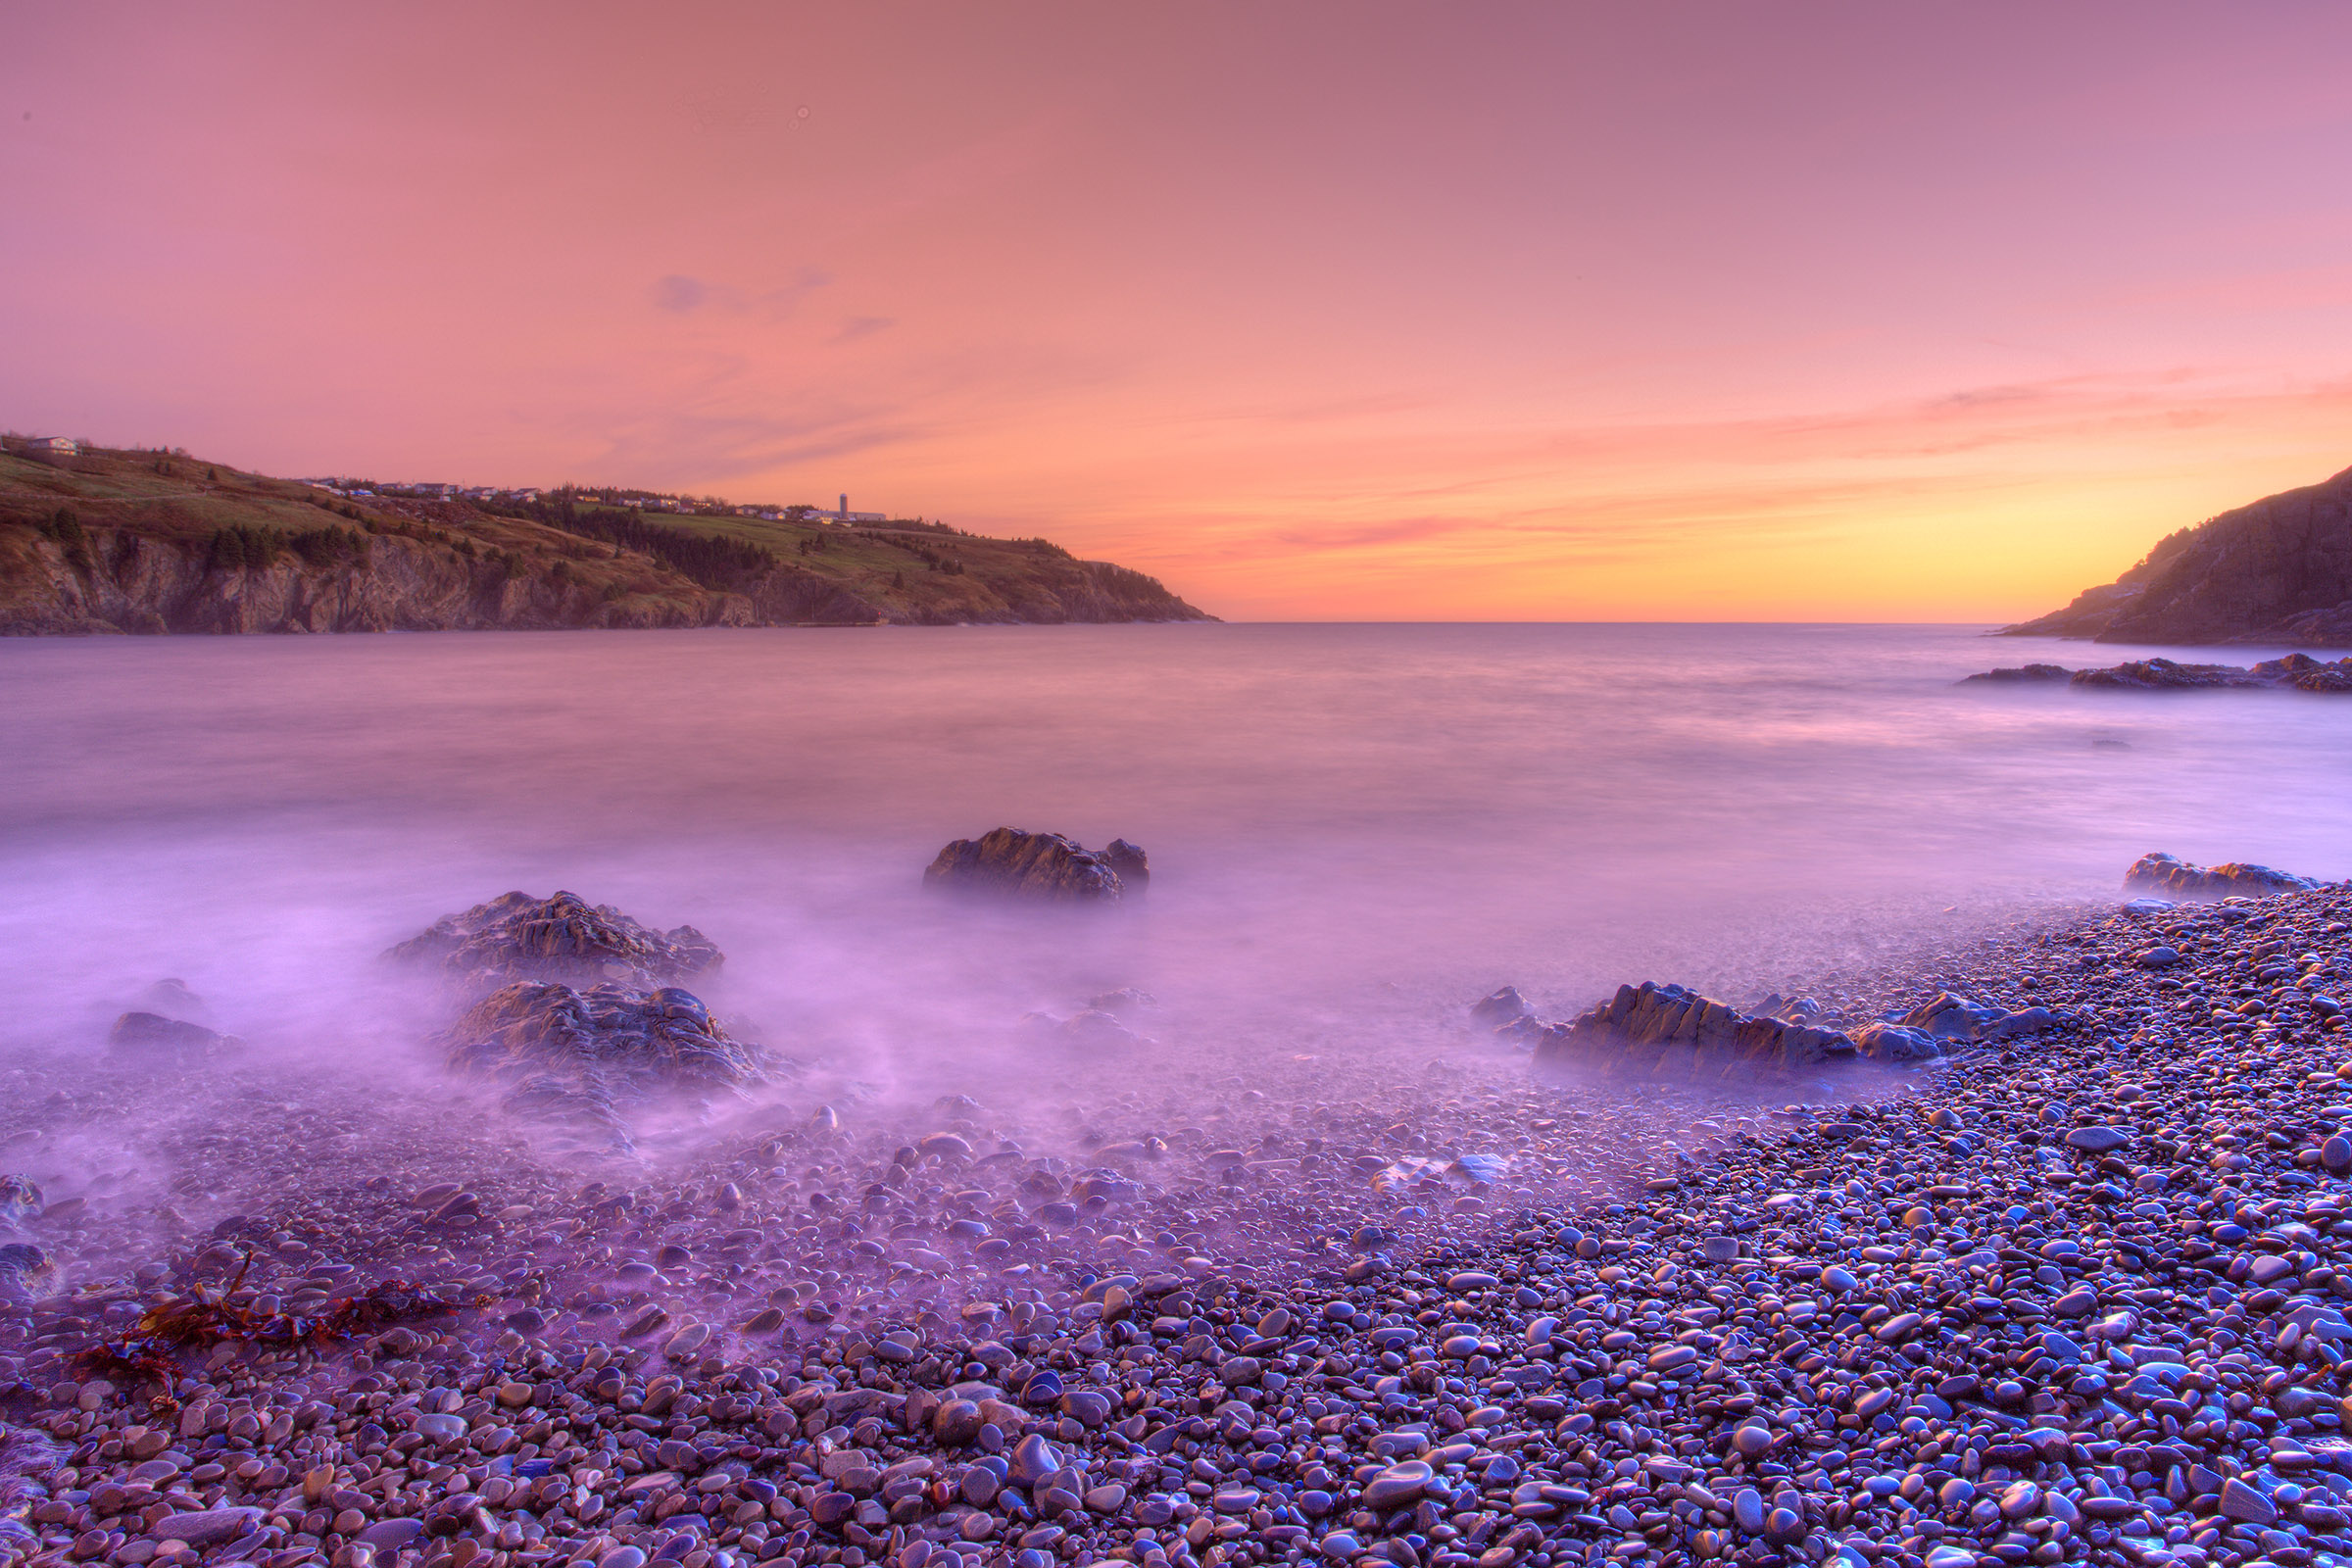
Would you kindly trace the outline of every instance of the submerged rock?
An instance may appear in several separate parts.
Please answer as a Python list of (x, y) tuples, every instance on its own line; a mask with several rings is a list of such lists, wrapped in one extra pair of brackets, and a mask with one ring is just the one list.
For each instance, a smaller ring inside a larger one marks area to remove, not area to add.
[(42, 1480), (57, 1468), (64, 1451), (42, 1432), (23, 1424), (0, 1425), (0, 1551), (27, 1556), (40, 1549), (40, 1538), (24, 1518), (34, 1504), (49, 1497), (49, 1490)]
[(1022, 1029), (1039, 1042), (1096, 1047), (1124, 1047), (1145, 1043), (1117, 1014), (1109, 1009), (1091, 1006), (1066, 1017), (1047, 1011), (1032, 1012), (1022, 1019)]
[(423, 933), (387, 951), (387, 958), (437, 966), (457, 988), (470, 994), (492, 991), (518, 981), (592, 983), (608, 981), (643, 989), (663, 986), (717, 970), (724, 955), (691, 925), (661, 933), (609, 906), (591, 906), (571, 892), (559, 891), (543, 901), (517, 891), (437, 921)]
[(1506, 1028), (1521, 1019), (1531, 1016), (1534, 1010), (1515, 987), (1505, 985), (1473, 1004), (1469, 1008), (1473, 1021), (1497, 1030)]
[(29, 1178), (11, 1174), (0, 1176), (0, 1224), (13, 1228), (40, 1212), (44, 1204), (43, 1189)]
[(63, 1284), (61, 1272), (55, 1263), (39, 1247), (22, 1243), (0, 1244), (0, 1300), (22, 1303), (56, 1294)]
[(1113, 839), (1102, 853), (1112, 870), (1118, 877), (1127, 896), (1139, 896), (1147, 890), (1151, 876), (1147, 853), (1143, 849), (1123, 839)]
[(1144, 851), (1120, 839), (1102, 852), (1091, 852), (1062, 835), (1001, 827), (976, 840), (957, 840), (946, 846), (922, 875), (927, 889), (995, 895), (1050, 902), (1107, 902), (1142, 893), (1150, 878)]
[(2216, 902), (2231, 896), (2265, 897), (2277, 894), (2312, 890), (2317, 882), (2258, 864), (2231, 862), (2203, 868), (2163, 853), (2152, 853), (2139, 858), (2128, 871), (2124, 881), (2124, 892), (2153, 894), (2180, 902)]
[(1123, 1018), (1133, 1017), (1157, 1005), (1156, 998), (1134, 987), (1123, 987), (1116, 990), (1100, 994), (1090, 999), (1086, 1004), (1089, 1009), (1104, 1011)]
[(1621, 986), (1613, 1000), (1563, 1025), (1552, 1025), (1536, 1045), (1537, 1065), (1591, 1063), (1653, 1072), (1728, 1073), (1752, 1068), (1800, 1068), (1854, 1056), (1856, 1042), (1839, 1032), (1769, 1017), (1752, 1017), (1682, 987), (1645, 982), (1641, 987)]
[(138, 1001), (139, 1008), (172, 1016), (191, 1016), (204, 1012), (206, 1005), (204, 1000), (190, 989), (182, 979), (167, 978), (156, 982), (144, 991)]
[(677, 988), (647, 991), (606, 983), (582, 992), (561, 984), (526, 982), (511, 984), (468, 1008), (443, 1037), (447, 1062), (456, 1071), (498, 1076), (510, 1085), (504, 1103), (513, 1111), (592, 1125), (627, 1146), (624, 1103), (678, 1093), (739, 1093), (788, 1067), (761, 1048), (731, 1037), (697, 997)]
[(200, 1025), (147, 1011), (126, 1011), (118, 1017), (109, 1034), (109, 1047), (117, 1052), (150, 1054), (184, 1059), (198, 1059), (237, 1044), (235, 1039)]

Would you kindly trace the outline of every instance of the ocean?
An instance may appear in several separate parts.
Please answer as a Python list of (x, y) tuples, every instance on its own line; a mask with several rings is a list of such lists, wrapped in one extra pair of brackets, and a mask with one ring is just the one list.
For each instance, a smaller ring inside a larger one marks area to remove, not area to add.
[[(167, 975), (207, 999), (208, 1022), (320, 1065), (411, 1049), (430, 1015), (375, 956), (440, 915), (506, 892), (567, 889), (660, 926), (693, 923), (729, 955), (710, 1000), (757, 1036), (887, 1096), (1003, 1087), (1115, 1099), (1126, 1075), (1175, 1062), (1248, 1078), (1254, 1062), (1314, 1056), (1357, 1089), (1461, 1040), (1466, 1004), (1508, 982), (1555, 1018), (1648, 977), (1742, 1002), (1768, 989), (1793, 994), (2053, 901), (2113, 899), (2128, 862), (2150, 849), (2338, 878), (2352, 871), (2352, 701), (2281, 691), (2153, 695), (1959, 684), (1995, 662), (2110, 662), (2142, 651), (1984, 638), (1978, 627), (1847, 625), (1175, 625), (0, 641), (1, 945), (12, 970), (2, 1045), (23, 1052), (92, 1050), (114, 1013)], [(1003, 824), (1144, 846), (1154, 875), (1132, 906), (1024, 914), (927, 898), (919, 874), (944, 843)], [(1159, 1004), (1132, 1059), (1074, 1061), (1026, 1047), (1020, 1020), (1130, 985)]]

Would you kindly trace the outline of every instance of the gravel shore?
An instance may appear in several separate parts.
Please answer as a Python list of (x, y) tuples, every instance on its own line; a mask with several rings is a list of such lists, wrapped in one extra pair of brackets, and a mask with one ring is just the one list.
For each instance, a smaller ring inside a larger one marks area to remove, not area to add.
[[(2352, 1329), (2352, 1063), (2335, 999), (2352, 983), (2352, 892), (2328, 888), (2248, 902), (2034, 920), (1976, 945), (1965, 968), (1885, 974), (1826, 1002), (1850, 1015), (1916, 1004), (1929, 985), (2061, 1013), (2075, 1026), (1898, 1076), (1859, 1064), (1765, 1093), (1660, 1089), (1600, 1125), (1572, 1093), (1437, 1073), (1379, 1103), (1318, 1102), (1311, 1065), (1270, 1069), (1196, 1117), (1139, 1097), (1116, 1127), (1062, 1129), (1076, 1159), (968, 1100), (942, 1100), (925, 1130), (868, 1128), (834, 1108), (743, 1129), (719, 1158), (586, 1174), (531, 1151), (497, 1119), (434, 1104), (363, 1106), (220, 1076), (239, 1111), (177, 1119), (150, 1151), (177, 1202), (0, 1196), (36, 1253), (0, 1254), (21, 1301), (0, 1311), (0, 1463), (26, 1478), (0, 1559), (457, 1568), (792, 1565), (1324, 1562), (1494, 1568), (1614, 1561), (1971, 1565), (2352, 1561), (2352, 1452), (2338, 1437)], [(94, 1069), (66, 1088), (20, 1070), (0, 1110), (0, 1171), (55, 1158), (80, 1128), (127, 1113), (135, 1089)], [(208, 1205), (253, 1167), (277, 1170), (216, 1221)]]

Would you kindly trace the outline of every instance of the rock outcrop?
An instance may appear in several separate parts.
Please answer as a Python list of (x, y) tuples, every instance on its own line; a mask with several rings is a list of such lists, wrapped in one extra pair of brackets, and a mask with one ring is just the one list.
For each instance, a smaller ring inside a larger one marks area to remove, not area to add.
[(506, 1084), (508, 1109), (597, 1129), (615, 1148), (631, 1147), (624, 1110), (631, 1102), (742, 1092), (784, 1066), (759, 1047), (732, 1038), (695, 995), (672, 986), (647, 990), (609, 982), (580, 991), (560, 983), (517, 981), (481, 1000), (466, 1011), (442, 1038), (447, 1061), (456, 1072), (492, 1076)]
[(925, 888), (941, 891), (1062, 903), (1113, 902), (1142, 893), (1150, 878), (1146, 853), (1121, 839), (1102, 852), (1091, 852), (1065, 836), (1001, 827), (976, 840), (957, 840), (947, 845), (922, 874)]
[(2260, 643), (2331, 647), (2352, 646), (2352, 469), (2322, 483), (2271, 496), (2171, 535), (2114, 583), (2086, 590), (2065, 608), (2042, 617), (2002, 629), (2006, 635), (2050, 635), (2155, 644)]
[(2074, 669), (2046, 662), (2000, 668), (1965, 677), (1963, 683), (2066, 683), (2081, 687), (2143, 691), (2226, 689), (2291, 689), (2324, 694), (2352, 693), (2352, 657), (2329, 663), (2300, 653), (2247, 666), (2181, 662), (2161, 657), (2130, 662), (2106, 668)]
[(1752, 1071), (1800, 1069), (1853, 1057), (1856, 1041), (1840, 1032), (1776, 1018), (1745, 1015), (1726, 1004), (1678, 986), (1644, 982), (1641, 987), (1621, 986), (1613, 1000), (1565, 1024), (1549, 1026), (1535, 1046), (1536, 1065), (1593, 1065), (1644, 1074), (1690, 1076), (1730, 1076)]
[(421, 934), (388, 950), (387, 958), (433, 966), (459, 992), (471, 997), (524, 980), (589, 984), (609, 981), (648, 990), (714, 972), (724, 960), (718, 949), (691, 925), (661, 932), (645, 926), (610, 906), (591, 906), (571, 892), (560, 891), (542, 900), (517, 891), (439, 920)]
[(2123, 887), (2126, 894), (2156, 897), (2182, 903), (2214, 903), (2233, 896), (2260, 897), (2310, 890), (2319, 885), (2315, 881), (2257, 864), (2230, 862), (2210, 867), (2197, 866), (2166, 853), (2152, 853), (2141, 858), (2127, 871)]

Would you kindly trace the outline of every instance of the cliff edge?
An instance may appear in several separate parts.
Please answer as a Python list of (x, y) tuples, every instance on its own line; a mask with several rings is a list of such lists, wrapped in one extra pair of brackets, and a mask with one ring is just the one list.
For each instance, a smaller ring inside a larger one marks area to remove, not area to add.
[(920, 522), (850, 527), (820, 521), (646, 513), (570, 497), (506, 504), (350, 495), (165, 451), (91, 449), (56, 456), (13, 443), (0, 453), (0, 635), (220, 633), (808, 625), (1109, 622), (1213, 620), (1146, 574), (1109, 563), (1080, 561), (1044, 539), (995, 540)]

